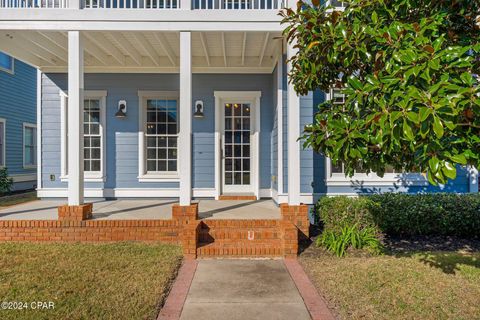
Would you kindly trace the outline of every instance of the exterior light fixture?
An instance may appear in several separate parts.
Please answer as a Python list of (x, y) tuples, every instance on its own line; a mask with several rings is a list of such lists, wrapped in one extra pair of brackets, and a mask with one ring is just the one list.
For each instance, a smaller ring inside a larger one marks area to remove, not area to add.
[(127, 107), (127, 103), (126, 100), (120, 100), (118, 103), (118, 110), (115, 114), (115, 117), (118, 118), (125, 118), (126, 116)]
[(204, 110), (203, 101), (198, 100), (198, 101), (195, 102), (195, 107), (194, 118), (204, 118)]

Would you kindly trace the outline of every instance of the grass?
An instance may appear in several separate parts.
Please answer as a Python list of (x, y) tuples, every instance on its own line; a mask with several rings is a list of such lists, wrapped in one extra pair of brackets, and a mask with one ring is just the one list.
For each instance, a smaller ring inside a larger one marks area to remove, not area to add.
[(29, 192), (21, 194), (15, 195), (10, 196), (0, 197), (0, 208), (5, 207), (11, 206), (36, 200), (38, 200), (37, 195), (36, 197), (36, 192)]
[(334, 310), (343, 319), (480, 319), (480, 253), (442, 252), (429, 252), (395, 256), (348, 256), (344, 258), (338, 258), (316, 248), (316, 254), (307, 253), (301, 256), (300, 260), (312, 280)]
[(4, 243), (0, 244), (0, 293), (1, 301), (16, 301), (29, 303), (35, 301), (53, 301), (55, 306), (53, 310), (0, 310), (0, 319), (11, 319), (155, 319), (179, 267), (182, 259), (181, 248), (171, 245), (124, 242), (111, 244), (64, 244)]

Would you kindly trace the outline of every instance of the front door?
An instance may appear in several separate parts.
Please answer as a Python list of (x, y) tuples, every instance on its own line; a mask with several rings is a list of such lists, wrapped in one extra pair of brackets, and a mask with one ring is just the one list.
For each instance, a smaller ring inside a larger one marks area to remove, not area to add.
[(253, 129), (252, 112), (253, 103), (248, 101), (234, 100), (222, 100), (222, 107), (223, 128), (222, 133), (222, 188), (224, 194), (253, 193), (252, 160), (252, 140)]

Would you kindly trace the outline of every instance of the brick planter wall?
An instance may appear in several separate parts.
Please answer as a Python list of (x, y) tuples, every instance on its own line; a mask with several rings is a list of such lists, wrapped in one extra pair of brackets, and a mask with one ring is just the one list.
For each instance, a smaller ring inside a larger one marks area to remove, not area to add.
[(296, 257), (298, 252), (298, 243), (299, 233), (308, 233), (308, 215), (307, 206), (282, 206), (282, 220), (265, 219), (247, 220), (233, 219), (229, 220), (217, 219), (198, 220), (198, 203), (187, 206), (172, 205), (172, 219), (168, 220), (90, 220), (92, 204), (80, 206), (63, 206), (59, 208), (59, 220), (0, 220), (0, 241), (97, 242), (132, 241), (156, 241), (182, 245), (184, 256), (189, 259), (194, 259), (198, 256), (234, 256), (257, 257)]
[(77, 241), (86, 242), (119, 241), (159, 241), (169, 243), (181, 243), (181, 237), (178, 222), (170, 220), (98, 220), (76, 221), (40, 220), (15, 220), (9, 221), (5, 220), (0, 222), (0, 241), (44, 241), (73, 242)]
[(309, 236), (310, 223), (308, 215), (308, 206), (304, 204), (296, 205), (280, 204), (281, 215), (283, 220), (289, 221), (293, 223), (299, 230), (298, 236), (300, 240), (308, 240)]

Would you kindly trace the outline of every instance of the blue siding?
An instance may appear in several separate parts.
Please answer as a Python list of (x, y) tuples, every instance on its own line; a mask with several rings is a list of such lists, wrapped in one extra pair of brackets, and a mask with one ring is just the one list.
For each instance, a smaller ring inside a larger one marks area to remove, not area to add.
[[(36, 69), (18, 60), (14, 60), (14, 73), (12, 74), (0, 70), (0, 118), (6, 119), (6, 166), (10, 175), (28, 174), (31, 175), (36, 174), (36, 169), (23, 169), (23, 122), (27, 123), (36, 124), (36, 76), (37, 72)], [(15, 190), (31, 188), (36, 185), (36, 180), (29, 182), (24, 182), (14, 185)]]
[(215, 107), (214, 91), (262, 91), (261, 104), (260, 161), (260, 188), (271, 188), (271, 133), (273, 126), (273, 115), (274, 111), (272, 93), (272, 74), (193, 74), (193, 100), (203, 100), (205, 118), (194, 118), (193, 123), (193, 143), (194, 147), (193, 162), (193, 179), (192, 184), (194, 188), (214, 188), (214, 153)]
[[(106, 136), (106, 183), (86, 183), (86, 188), (178, 188), (178, 182), (164, 182), (138, 183), (138, 119), (139, 115), (138, 90), (179, 91), (179, 74), (85, 74), (85, 90), (107, 90)], [(214, 100), (214, 90), (227, 91), (262, 91), (261, 106), (261, 129), (260, 144), (261, 188), (270, 188), (270, 156), (271, 152), (270, 147), (271, 132), (273, 127), (272, 75), (200, 74), (194, 74), (193, 79), (193, 100), (204, 100), (204, 119), (193, 118), (193, 179), (192, 184), (194, 188), (214, 188), (214, 131), (215, 127)], [(42, 130), (43, 154), (42, 152), (43, 166), (42, 179), (46, 188), (65, 188), (68, 184), (59, 180), (60, 172), (60, 103), (59, 89), (67, 91), (67, 74), (48, 74), (43, 76), (42, 87), (42, 120), (44, 124)], [(127, 118), (118, 120), (114, 115), (118, 101), (123, 99), (127, 101)], [(55, 181), (50, 181), (50, 174), (55, 174)], [(181, 154), (178, 161), (182, 161)]]

